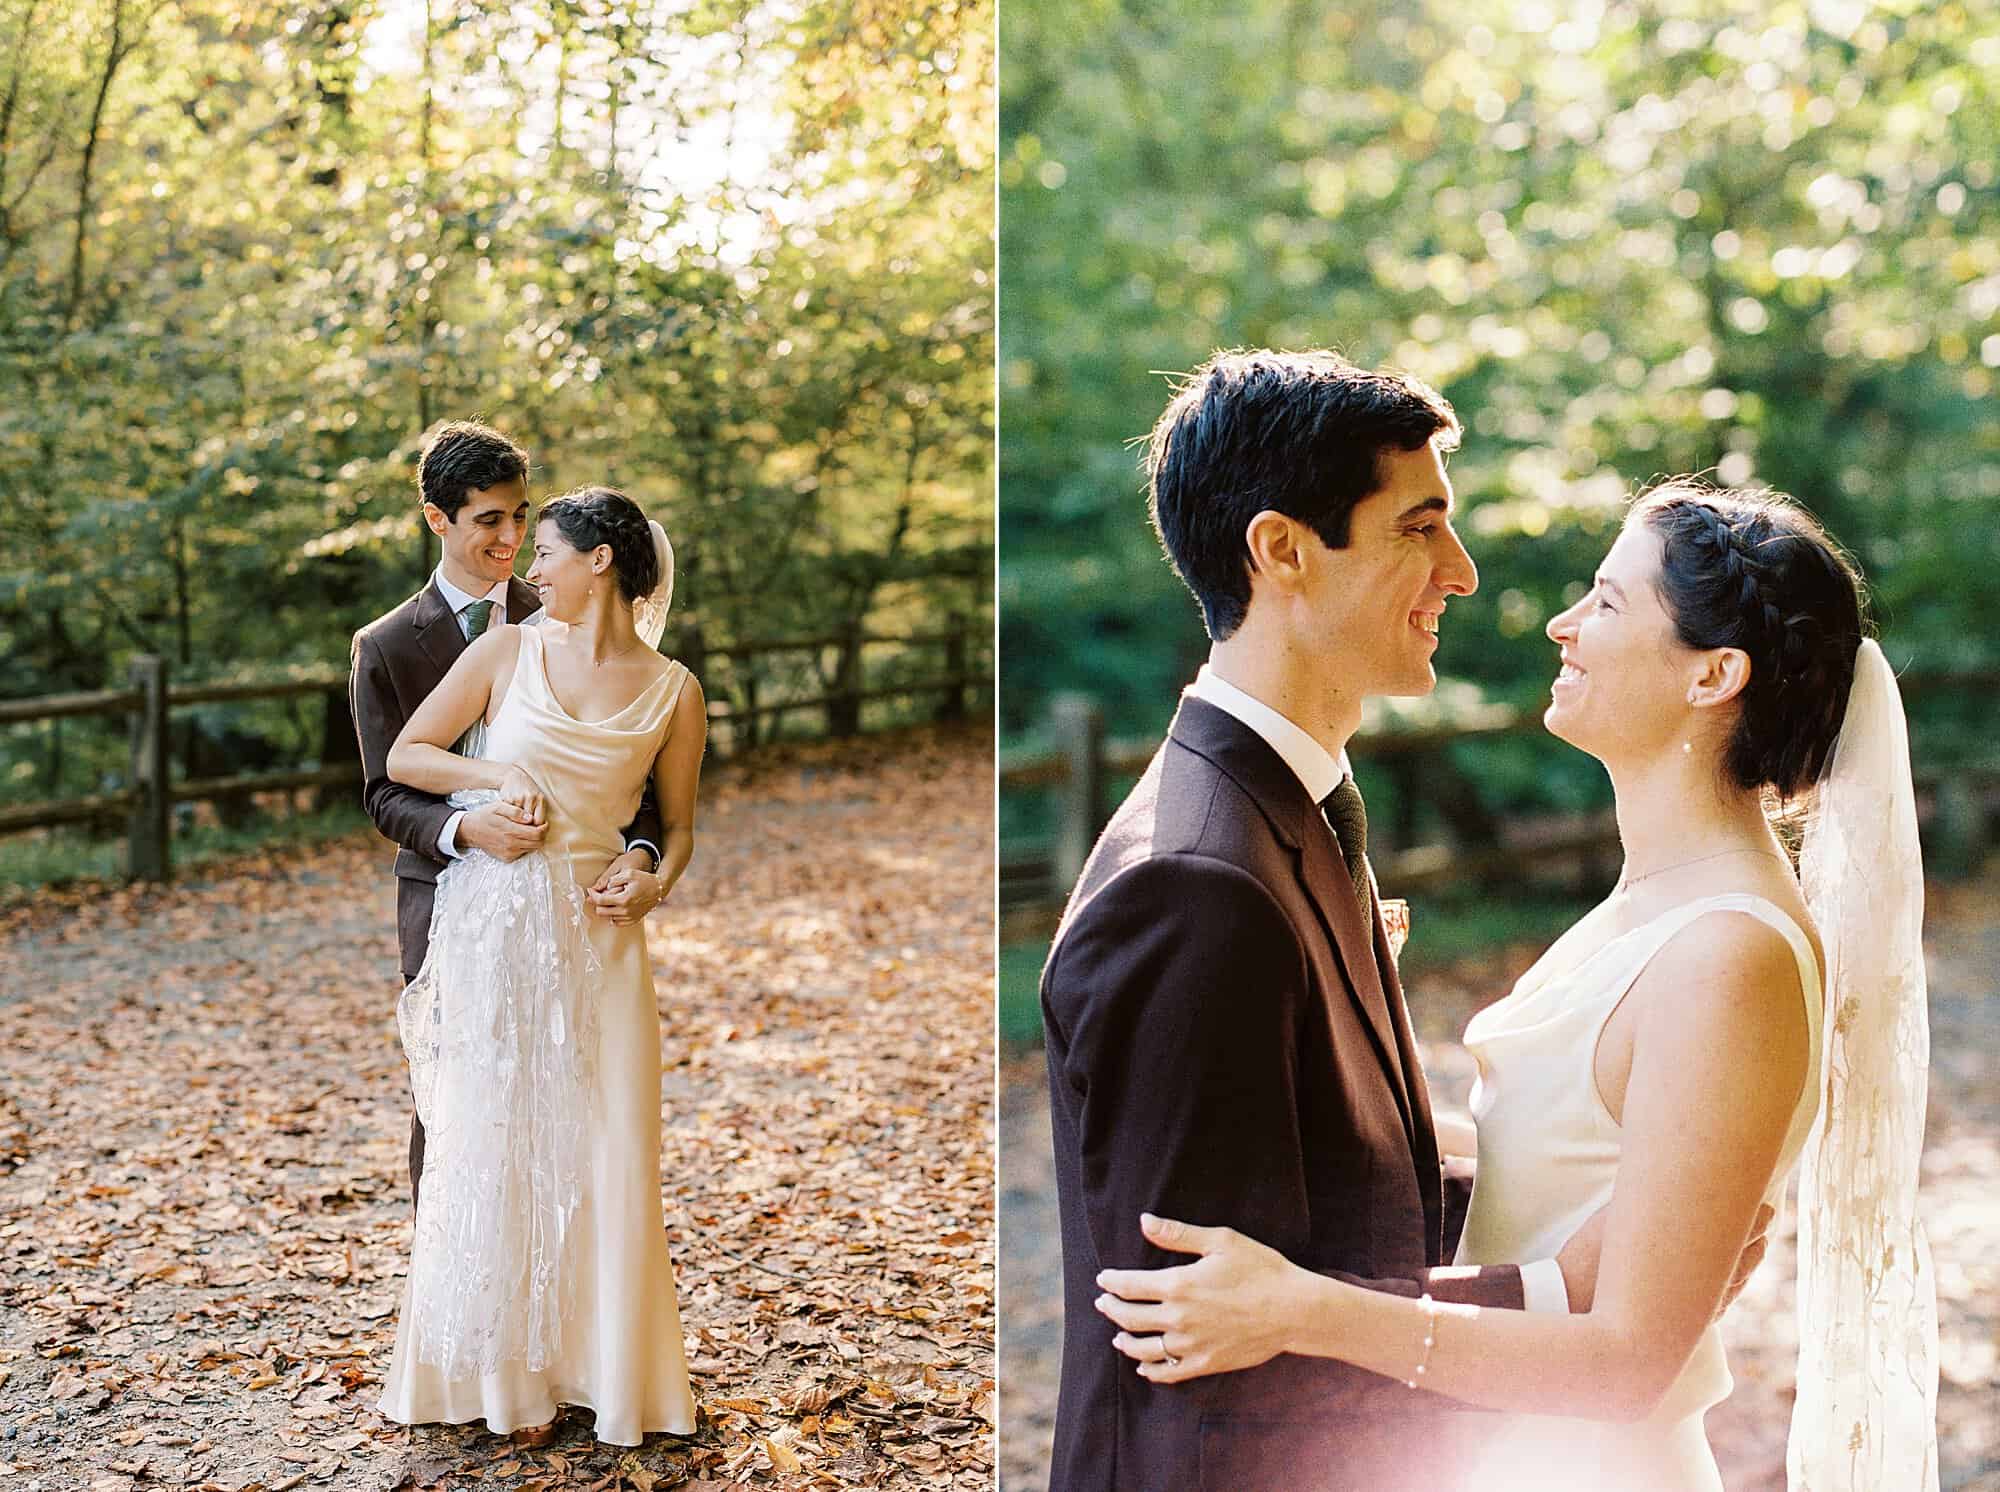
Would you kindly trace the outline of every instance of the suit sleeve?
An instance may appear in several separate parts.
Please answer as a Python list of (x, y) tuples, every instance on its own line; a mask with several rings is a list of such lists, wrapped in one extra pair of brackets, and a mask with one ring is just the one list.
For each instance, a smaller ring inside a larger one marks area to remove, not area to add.
[(664, 837), (663, 824), (657, 805), (650, 772), (649, 771), (635, 818), (624, 828), (622, 836), (627, 847), (642, 840), (653, 846), (657, 856)]
[[(1299, 1026), (1312, 995), (1303, 948), (1283, 911), (1254, 877), (1227, 863), (1186, 855), (1154, 857), (1121, 873), (1092, 899), (1063, 937), (1045, 984), (1047, 1012), (1067, 1037), (1064, 1077), (1080, 1098), (1083, 1190), (1090, 1233), (1104, 1267), (1149, 1268), (1188, 1262), (1146, 1243), (1138, 1224), (1142, 1210), (1199, 1224), (1227, 1224), (1297, 1260), (1307, 1252), (1312, 1229), (1298, 1094)], [(1522, 1304), (1517, 1269), (1434, 1269), (1410, 1279), (1339, 1278), (1390, 1293), (1512, 1307)]]
[(350, 681), (351, 706), (364, 768), (363, 807), (381, 834), (429, 860), (439, 859), (438, 836), (453, 811), (442, 798), (391, 780), (386, 769), (387, 754), (407, 720), (378, 644), (360, 632), (353, 640)]

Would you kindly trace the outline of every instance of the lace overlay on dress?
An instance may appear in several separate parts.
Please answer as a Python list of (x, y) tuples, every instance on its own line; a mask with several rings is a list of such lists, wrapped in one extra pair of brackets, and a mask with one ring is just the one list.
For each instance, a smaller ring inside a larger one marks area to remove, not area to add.
[[(596, 1022), (590, 995), (600, 970), (588, 939), (585, 904), (566, 862), (535, 853), (506, 864), (476, 849), (448, 867), (438, 879), (427, 962), (398, 1001), (398, 1022), (426, 1140), (426, 1162), (411, 1273), (412, 1334), (419, 1360), (454, 1378), (477, 1377), (510, 1360), (539, 1371), (556, 1356), (575, 1291), (565, 1249), (589, 1162)], [(467, 810), (498, 798), (490, 789), (451, 794), (450, 806)]]

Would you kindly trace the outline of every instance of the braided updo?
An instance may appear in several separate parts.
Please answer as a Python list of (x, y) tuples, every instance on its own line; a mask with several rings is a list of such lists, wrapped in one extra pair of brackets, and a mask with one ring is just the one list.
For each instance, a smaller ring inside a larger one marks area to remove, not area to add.
[(1858, 572), (1808, 511), (1773, 492), (1715, 489), (1693, 479), (1674, 478), (1640, 496), (1627, 522), (1643, 522), (1663, 540), (1660, 591), (1681, 643), (1693, 649), (1736, 648), (1748, 655), (1751, 673), (1740, 695), (1741, 712), (1724, 751), (1723, 768), (1738, 786), (1749, 791), (1767, 786), (1787, 798), (1820, 778), (1841, 729), (1864, 631), (1862, 583)]
[(650, 594), (661, 580), (659, 559), (647, 517), (634, 501), (618, 490), (605, 486), (584, 486), (550, 500), (543, 507), (538, 518), (553, 521), (565, 541), (584, 554), (603, 544), (612, 548), (612, 563), (621, 593), (629, 603)]

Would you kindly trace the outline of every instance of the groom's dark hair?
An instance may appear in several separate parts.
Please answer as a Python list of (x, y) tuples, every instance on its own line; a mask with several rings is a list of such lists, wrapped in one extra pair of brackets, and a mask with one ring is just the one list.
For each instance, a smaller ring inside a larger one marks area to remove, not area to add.
[(437, 428), (426, 441), (418, 470), (419, 501), (437, 506), (452, 523), (474, 490), (484, 490), (509, 481), (526, 479), (529, 463), (526, 451), (498, 431), (478, 421), (451, 421)]
[(1413, 452), (1434, 441), (1441, 452), (1455, 449), (1462, 429), (1445, 398), (1412, 376), (1364, 370), (1332, 351), (1293, 352), (1232, 350), (1218, 353), (1186, 377), (1151, 432), (1146, 462), (1151, 518), (1170, 561), (1199, 604), (1209, 636), (1218, 642), (1230, 636), (1243, 621), (1251, 596), (1246, 528), (1258, 511), (1273, 510), (1304, 522), (1331, 548), (1346, 547), (1353, 506), (1381, 486), (1380, 457), (1387, 448)]

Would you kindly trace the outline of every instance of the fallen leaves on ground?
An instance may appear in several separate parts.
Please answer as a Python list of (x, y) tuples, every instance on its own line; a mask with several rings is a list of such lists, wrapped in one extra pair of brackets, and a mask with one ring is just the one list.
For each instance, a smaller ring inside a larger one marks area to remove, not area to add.
[[(2000, 965), (2000, 871), (1974, 885), (1931, 887), (1926, 922), (1933, 1051), (1928, 1125), (1920, 1197), (1935, 1264), (1940, 1320), (1939, 1461), (1943, 1486), (1955, 1492), (2000, 1492), (2000, 1421), (1991, 1412), (2000, 1388), (2000, 1264), (1992, 1248), (2000, 1183), (2000, 1078), (1991, 1037), (2000, 1006), (1992, 978)], [(1000, 1452), (1001, 1492), (1037, 1492), (1047, 1486), (1062, 1335), (1060, 1257), (1044, 1062), (1036, 1050), (1008, 1054), (1001, 1067), (1001, 1217), (1005, 1246), (1000, 1265), (1004, 1423)], [(1733, 1492), (1784, 1492), (1786, 1443), (1795, 1385), (1796, 1220), (1789, 1203), (1772, 1230), (1770, 1252), (1722, 1323), (1736, 1389), (1705, 1421), (1726, 1485)], [(1455, 1039), (1473, 1012), (1505, 993), (1540, 950), (1522, 946), (1425, 976), (1409, 991), (1435, 1102), (1462, 1110), (1474, 1076), (1472, 1060)]]
[(552, 1446), (531, 1450), (475, 1427), (399, 1427), (373, 1410), (388, 1362), (411, 1234), (406, 1152), (411, 1101), (394, 1023), (397, 976), (388, 849), (370, 834), (309, 851), (266, 852), (168, 888), (83, 886), (14, 900), (0, 916), (0, 1396), (0, 1488), (199, 1488), (219, 1492), (502, 1486), (541, 1492), (777, 1487), (988, 1488), (993, 1468), (991, 738), (972, 728), (781, 750), (709, 775), (694, 867), (648, 927), (663, 1028), (663, 1197), (702, 1428), (694, 1437), (651, 1436), (641, 1449), (597, 1445), (584, 1412), (567, 1415)]

